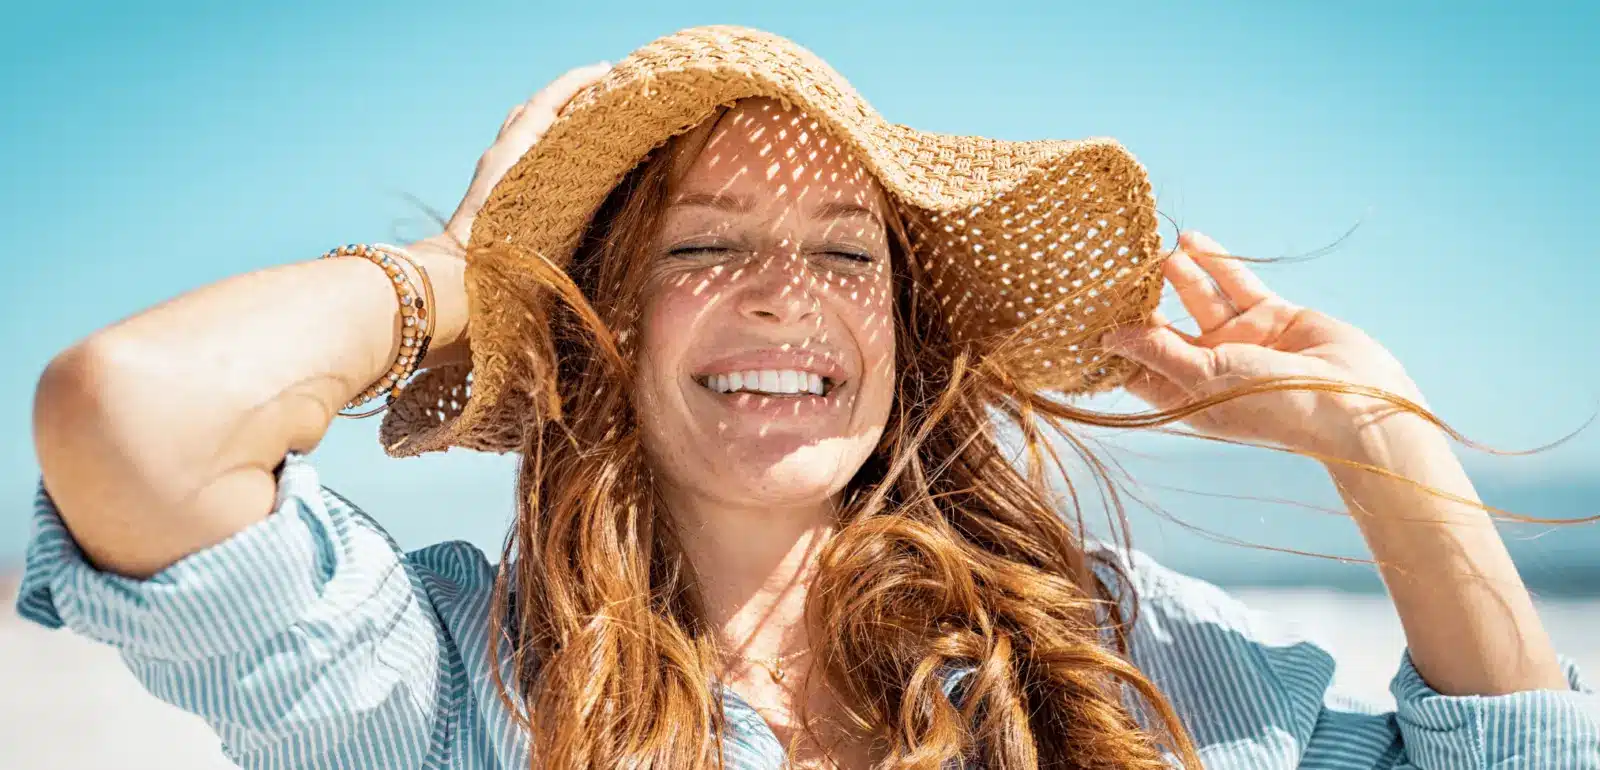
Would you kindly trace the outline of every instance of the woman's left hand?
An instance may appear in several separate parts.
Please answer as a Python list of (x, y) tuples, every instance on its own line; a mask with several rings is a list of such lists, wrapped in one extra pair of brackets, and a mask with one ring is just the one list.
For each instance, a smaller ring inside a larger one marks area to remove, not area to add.
[[(1496, 695), (1527, 690), (1568, 690), (1566, 678), (1517, 569), (1461, 465), (1436, 430), (1409, 416), (1398, 424), (1379, 417), (1394, 414), (1397, 407), (1377, 398), (1297, 389), (1261, 392), (1212, 406), (1187, 419), (1201, 433), (1255, 443), (1268, 443), (1328, 458), (1381, 466), (1404, 476), (1403, 482), (1324, 460), (1383, 577), (1405, 629), (1410, 660), (1431, 688), (1449, 695)], [(1361, 330), (1311, 309), (1301, 308), (1271, 292), (1257, 276), (1206, 236), (1190, 233), (1179, 238), (1180, 251), (1164, 262), (1164, 274), (1202, 331), (1195, 337), (1179, 332), (1158, 317), (1149, 328), (1117, 330), (1105, 342), (1145, 367), (1128, 389), (1157, 408), (1179, 407), (1255, 379), (1312, 378), (1377, 389), (1425, 408), (1413, 383), (1393, 356)]]
[[(1187, 232), (1179, 238), (1179, 249), (1163, 265), (1164, 275), (1200, 328), (1198, 336), (1175, 330), (1159, 313), (1148, 327), (1121, 329), (1106, 335), (1108, 349), (1144, 367), (1126, 387), (1156, 409), (1171, 409), (1252, 381), (1284, 378), (1329, 380), (1377, 389), (1425, 407), (1415, 385), (1390, 353), (1360, 329), (1314, 310), (1301, 307), (1273, 293), (1256, 274), (1207, 236)], [(1214, 406), (1189, 417), (1186, 422), (1201, 433), (1236, 440), (1265, 443), (1326, 456), (1355, 459), (1376, 416), (1394, 414), (1395, 406), (1370, 397), (1295, 388), (1254, 394)]]

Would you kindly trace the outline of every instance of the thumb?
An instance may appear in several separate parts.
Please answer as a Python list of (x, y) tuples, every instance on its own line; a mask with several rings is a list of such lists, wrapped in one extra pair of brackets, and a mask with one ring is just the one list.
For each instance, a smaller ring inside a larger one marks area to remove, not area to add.
[(1106, 350), (1135, 362), (1186, 390), (1193, 392), (1194, 388), (1214, 375), (1215, 364), (1211, 350), (1194, 344), (1168, 326), (1161, 325), (1113, 330), (1104, 337), (1103, 344)]

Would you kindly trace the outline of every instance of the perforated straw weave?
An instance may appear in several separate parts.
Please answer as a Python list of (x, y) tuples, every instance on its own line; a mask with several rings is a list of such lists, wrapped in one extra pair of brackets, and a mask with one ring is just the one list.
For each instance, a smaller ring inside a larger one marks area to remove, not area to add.
[[(1016, 141), (934, 134), (886, 122), (827, 64), (794, 42), (760, 31), (724, 25), (689, 29), (661, 38), (635, 51), (569, 103), (547, 134), (507, 172), (474, 222), (469, 256), (488, 243), (510, 243), (564, 267), (589, 222), (611, 189), (652, 150), (740, 99), (767, 96), (802, 111), (848, 148), (878, 179), (907, 223), (913, 258), (939, 300), (956, 340), (978, 346), (1001, 335), (1018, 335), (1031, 354), (1006, 361), (1021, 381), (1036, 389), (1077, 395), (1116, 387), (1133, 371), (1131, 363), (1096, 350), (1095, 341), (1106, 328), (1146, 318), (1159, 300), (1162, 279), (1152, 263), (1160, 257), (1155, 205), (1145, 170), (1129, 152), (1112, 139)], [(490, 452), (518, 451), (532, 403), (508, 386), (508, 363), (522, 352), (517, 303), (502, 301), (477, 279), (480, 259), (507, 259), (497, 252), (469, 258), (466, 273), (473, 364), (432, 369), (419, 374), (387, 413), (379, 436), (390, 455), (407, 456), (456, 446)]]

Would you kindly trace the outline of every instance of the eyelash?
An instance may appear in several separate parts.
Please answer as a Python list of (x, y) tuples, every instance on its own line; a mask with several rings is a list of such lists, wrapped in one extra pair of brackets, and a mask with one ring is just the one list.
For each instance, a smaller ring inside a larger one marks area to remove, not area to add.
[[(718, 246), (683, 246), (672, 249), (668, 253), (673, 256), (692, 256), (700, 254), (728, 252), (734, 249)], [(859, 252), (836, 250), (821, 252), (831, 256), (835, 256), (859, 263), (872, 263), (874, 259), (872, 255)]]

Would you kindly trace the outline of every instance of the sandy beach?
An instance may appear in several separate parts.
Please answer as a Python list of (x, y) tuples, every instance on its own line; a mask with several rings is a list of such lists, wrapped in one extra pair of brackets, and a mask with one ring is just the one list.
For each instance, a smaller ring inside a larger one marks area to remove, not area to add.
[[(113, 767), (123, 770), (218, 770), (234, 766), (222, 757), (216, 740), (204, 722), (152, 698), (123, 667), (115, 651), (65, 632), (48, 632), (15, 616), (13, 581), (0, 583), (4, 611), (0, 615), (0, 678), (9, 696), (0, 701), (0, 768), (7, 770), (86, 770)], [(1386, 689), (1404, 640), (1392, 608), (1383, 596), (1304, 589), (1238, 589), (1235, 593), (1254, 607), (1280, 615), (1300, 625), (1341, 661), (1338, 685), (1380, 702), (1392, 703)], [(1600, 670), (1600, 600), (1566, 599), (1544, 602), (1541, 612), (1561, 651), (1590, 671)]]

